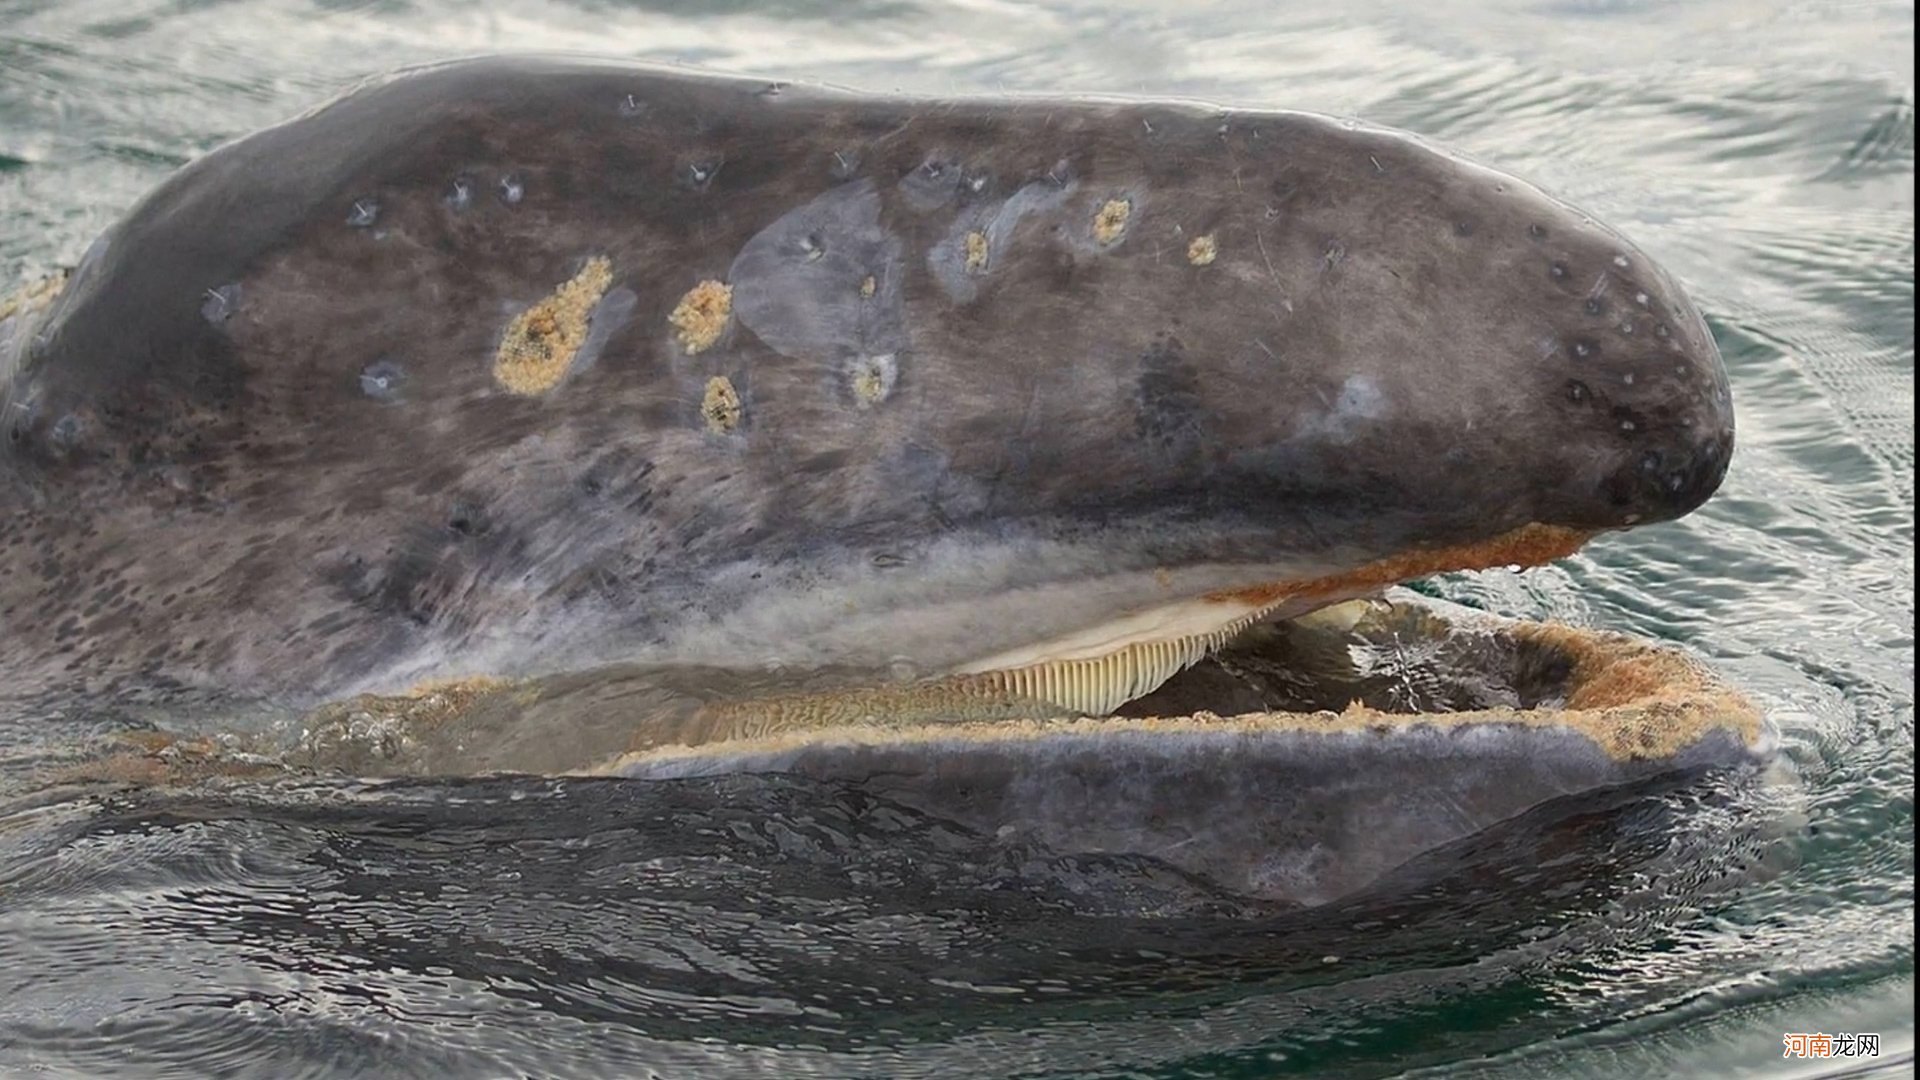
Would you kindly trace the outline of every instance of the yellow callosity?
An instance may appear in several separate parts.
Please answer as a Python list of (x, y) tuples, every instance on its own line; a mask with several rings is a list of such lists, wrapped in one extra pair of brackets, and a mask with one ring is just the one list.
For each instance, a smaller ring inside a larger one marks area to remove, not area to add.
[(1118, 242), (1125, 234), (1132, 211), (1131, 201), (1124, 199), (1110, 199), (1096, 212), (1093, 223), (1093, 236), (1100, 245), (1109, 246)]
[(731, 313), (732, 291), (731, 286), (716, 280), (705, 280), (696, 285), (685, 294), (669, 315), (669, 322), (675, 329), (679, 343), (689, 355), (698, 354), (717, 342), (726, 326)]
[(611, 263), (606, 257), (594, 257), (572, 278), (553, 293), (517, 316), (509, 325), (498, 348), (493, 370), (496, 383), (510, 392), (528, 397), (545, 393), (562, 381), (587, 337), (591, 313), (612, 282)]
[(852, 388), (858, 405), (862, 408), (869, 408), (885, 400), (890, 393), (893, 385), (895, 359), (892, 354), (880, 356), (863, 357), (856, 363), (852, 379)]
[(716, 376), (709, 379), (702, 402), (701, 413), (708, 430), (716, 434), (730, 434), (738, 428), (744, 415), (744, 409), (737, 391), (729, 379), (723, 376)]
[(985, 233), (978, 231), (970, 231), (965, 238), (965, 270), (969, 273), (977, 274), (986, 271), (989, 251), (988, 239)]

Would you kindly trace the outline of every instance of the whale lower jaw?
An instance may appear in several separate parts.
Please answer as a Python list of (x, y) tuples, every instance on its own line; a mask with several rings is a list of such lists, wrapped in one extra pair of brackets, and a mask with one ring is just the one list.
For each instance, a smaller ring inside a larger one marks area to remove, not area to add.
[(624, 777), (684, 781), (726, 774), (773, 773), (844, 785), (1011, 843), (1026, 841), (1062, 855), (1148, 856), (1238, 894), (1314, 906), (1358, 892), (1415, 858), (1556, 802), (1746, 762), (1761, 776), (1764, 749), (1719, 726), (1668, 758), (1614, 759), (1583, 733), (1558, 725), (1486, 718), (1370, 726), (1364, 714), (1328, 721), (1325, 730), (1278, 720), (1270, 714), (1230, 717), (1197, 714), (1167, 719), (1114, 718), (919, 727), (903, 731), (845, 728), (698, 752), (657, 754), (619, 770)]
[[(718, 740), (631, 752), (595, 772), (634, 778), (682, 780), (734, 773), (778, 773), (843, 784), (1006, 840), (1031, 841), (1058, 853), (1148, 855), (1237, 893), (1311, 905), (1351, 896), (1424, 854), (1568, 799), (1699, 772), (1731, 769), (1778, 779), (1777, 734), (1755, 705), (1682, 650), (1609, 633), (1490, 617), (1394, 590), (1386, 601), (1342, 604), (1293, 620), (1263, 620), (1119, 716), (1063, 716), (1060, 710), (949, 693), (942, 699), (847, 702), (762, 704), (763, 725), (735, 724)], [(1191, 628), (1172, 607), (1121, 629)], [(1221, 715), (1241, 700), (1274, 702), (1258, 711)], [(1086, 658), (1042, 657), (1038, 663), (1100, 662), (1118, 649)], [(1230, 700), (1220, 689), (1234, 681), (1254, 696)], [(992, 671), (956, 677), (949, 685), (1008, 674)]]

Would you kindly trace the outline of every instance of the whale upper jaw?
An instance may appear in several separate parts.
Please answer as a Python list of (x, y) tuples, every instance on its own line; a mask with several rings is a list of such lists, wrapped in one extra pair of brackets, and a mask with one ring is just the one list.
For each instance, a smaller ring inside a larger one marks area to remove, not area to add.
[(1725, 371), (1709, 329), (1678, 283), (1622, 238), (1530, 185), (1395, 134), (1305, 114), (1157, 102), (910, 99), (795, 86), (770, 99), (743, 81), (636, 66), (511, 57), (440, 65), (387, 79), (196, 159), (137, 205), (89, 252), (55, 302), (11, 331), (0, 448), (0, 587), (7, 682), (73, 705), (218, 692), (295, 709), (442, 678), (579, 676), (618, 663), (865, 680), (898, 667), (1016, 701), (1102, 714), (1151, 689), (1253, 616), (1284, 615), (1445, 569), (1546, 562), (1572, 549), (1558, 541), (1466, 557), (1528, 528), (1577, 537), (1685, 514), (1719, 484), (1733, 440)]

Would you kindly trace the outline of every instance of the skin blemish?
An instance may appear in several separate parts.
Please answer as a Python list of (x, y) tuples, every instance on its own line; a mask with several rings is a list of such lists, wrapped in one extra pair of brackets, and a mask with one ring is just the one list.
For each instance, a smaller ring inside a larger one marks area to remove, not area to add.
[(1204, 267), (1212, 264), (1218, 256), (1218, 243), (1210, 233), (1194, 238), (1187, 247), (1187, 258), (1190, 264), (1197, 267)]
[(898, 369), (895, 354), (859, 357), (854, 361), (851, 384), (856, 404), (863, 409), (870, 408), (886, 400), (890, 395), (897, 380)]
[(730, 435), (738, 429), (744, 416), (744, 409), (737, 390), (726, 376), (714, 376), (708, 380), (701, 406), (701, 415), (708, 430), (716, 435)]
[(964, 268), (968, 273), (977, 274), (984, 273), (987, 267), (989, 248), (987, 235), (981, 231), (976, 230), (968, 232), (965, 238), (965, 253)]
[(227, 321), (237, 309), (240, 297), (240, 286), (236, 284), (228, 284), (205, 292), (200, 314), (211, 324), (218, 325)]
[[(719, 339), (727, 324), (732, 310), (732, 287), (722, 282), (710, 279), (701, 282), (686, 293), (669, 315), (669, 321), (677, 333), (677, 340), (688, 355), (695, 355), (709, 348)], [(710, 383), (709, 396), (713, 392)]]
[(359, 376), (360, 388), (365, 395), (379, 401), (393, 403), (403, 400), (407, 376), (403, 366), (390, 359), (383, 359), (374, 362), (363, 368)]
[(79, 441), (85, 430), (86, 425), (84, 420), (74, 414), (70, 413), (61, 417), (52, 427), (49, 433), (49, 440), (56, 449), (63, 452), (70, 451)]
[(590, 312), (607, 290), (612, 280), (611, 263), (606, 257), (594, 256), (577, 274), (547, 297), (514, 318), (507, 328), (497, 353), (493, 372), (497, 383), (509, 392), (525, 396), (544, 394), (561, 380), (587, 337)]
[(1125, 235), (1132, 211), (1132, 202), (1126, 199), (1110, 199), (1101, 206), (1094, 216), (1092, 230), (1094, 239), (1102, 246), (1111, 246), (1119, 242)]
[(349, 211), (346, 220), (351, 227), (360, 228), (369, 228), (377, 222), (379, 211), (378, 201), (371, 199), (361, 199), (355, 201)]
[(1355, 375), (1345, 380), (1336, 399), (1325, 414), (1313, 417), (1299, 425), (1298, 436), (1319, 439), (1339, 444), (1350, 444), (1357, 436), (1357, 428), (1367, 421), (1377, 420), (1386, 415), (1390, 403), (1374, 381), (1365, 375)]
[(471, 205), (473, 193), (472, 183), (464, 177), (454, 179), (445, 198), (446, 205), (452, 210), (456, 212), (464, 211)]
[(515, 175), (508, 175), (501, 178), (498, 183), (497, 192), (501, 201), (510, 206), (519, 204), (524, 197), (525, 189), (523, 181)]
[(860, 287), (860, 294), (862, 298), (872, 298), (875, 294), (877, 290), (877, 279), (872, 275), (867, 275), (862, 281)]

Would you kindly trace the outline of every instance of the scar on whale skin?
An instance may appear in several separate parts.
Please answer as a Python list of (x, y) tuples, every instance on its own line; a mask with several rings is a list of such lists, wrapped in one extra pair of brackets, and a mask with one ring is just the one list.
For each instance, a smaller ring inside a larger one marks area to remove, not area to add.
[(722, 435), (730, 434), (737, 430), (743, 418), (744, 408), (738, 393), (730, 379), (724, 376), (715, 376), (708, 380), (701, 407), (701, 414), (709, 431)]
[(552, 294), (521, 313), (509, 324), (498, 349), (493, 371), (496, 382), (505, 390), (523, 396), (535, 396), (551, 390), (564, 376), (587, 339), (590, 313), (606, 292), (612, 280), (611, 261), (599, 256), (592, 258), (573, 278), (559, 286)]
[(1197, 237), (1188, 244), (1187, 257), (1190, 264), (1199, 268), (1210, 265), (1217, 259), (1218, 250), (1217, 240), (1210, 234)]
[(669, 321), (676, 331), (679, 343), (690, 356), (710, 348), (719, 339), (727, 324), (732, 308), (732, 287), (720, 281), (705, 279), (685, 294), (670, 314)]

